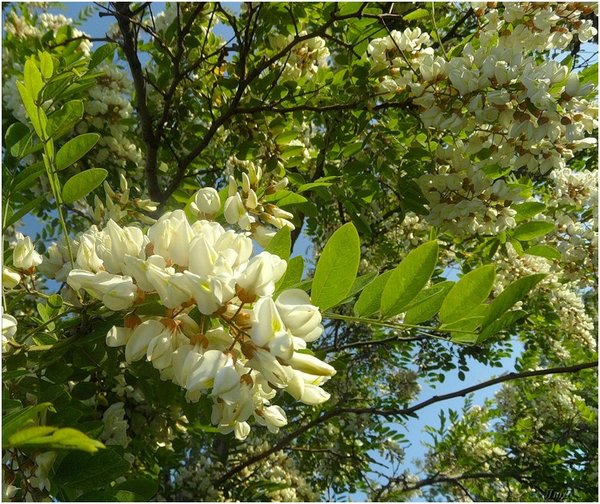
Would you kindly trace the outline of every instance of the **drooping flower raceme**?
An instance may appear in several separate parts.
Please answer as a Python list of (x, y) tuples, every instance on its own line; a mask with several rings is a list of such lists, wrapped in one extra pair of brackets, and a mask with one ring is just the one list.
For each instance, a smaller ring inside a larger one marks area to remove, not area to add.
[[(321, 387), (335, 373), (335, 369), (309, 353), (306, 345), (322, 335), (321, 314), (304, 291), (295, 288), (277, 292), (277, 285), (286, 273), (287, 261), (266, 251), (252, 256), (253, 244), (248, 232), (229, 231), (216, 222), (203, 219), (191, 223), (182, 209), (166, 213), (144, 232), (139, 226), (120, 226), (112, 220), (100, 231), (95, 225), (77, 238), (75, 268), (68, 273), (67, 282), (71, 288), (101, 301), (109, 310), (125, 312), (123, 325), (113, 327), (107, 334), (106, 343), (112, 347), (124, 347), (127, 363), (146, 359), (159, 371), (162, 379), (170, 380), (184, 388), (188, 401), (197, 401), (203, 394), (213, 398), (212, 420), (222, 433), (234, 432), (237, 439), (244, 439), (250, 431), (249, 420), (253, 417), (256, 422), (275, 432), (288, 423), (284, 410), (273, 403), (278, 390), (284, 390), (297, 400), (310, 405), (320, 404), (330, 397)], [(203, 218), (221, 211), (216, 191), (202, 189), (194, 196), (195, 212)], [(141, 304), (155, 307), (151, 314), (138, 308)], [(252, 191), (249, 180), (245, 196)]]

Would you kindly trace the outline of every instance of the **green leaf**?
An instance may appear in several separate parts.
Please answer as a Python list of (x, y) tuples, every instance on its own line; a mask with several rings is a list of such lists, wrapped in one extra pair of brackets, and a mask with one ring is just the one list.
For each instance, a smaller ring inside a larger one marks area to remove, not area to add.
[(530, 222), (521, 224), (513, 230), (513, 238), (522, 241), (529, 241), (545, 235), (554, 230), (555, 225), (549, 222), (539, 221)]
[(25, 428), (12, 435), (8, 440), (10, 446), (20, 448), (36, 448), (40, 447), (61, 449), (80, 450), (92, 453), (96, 452), (101, 448), (105, 447), (101, 442), (93, 439), (78, 430), (71, 428), (64, 428), (60, 429), (56, 427), (44, 426)]
[(73, 164), (81, 158), (95, 146), (101, 136), (96, 133), (86, 133), (73, 138), (64, 144), (58, 151), (56, 155), (55, 164), (58, 171), (62, 170)]
[(594, 63), (596, 64), (591, 65), (585, 69), (579, 72), (578, 76), (581, 84), (586, 84), (591, 83), (598, 87), (598, 63)]
[(311, 298), (313, 303), (323, 310), (329, 309), (345, 299), (351, 289), (357, 274), (360, 258), (360, 240), (356, 229), (352, 223), (347, 223), (334, 232), (325, 246), (317, 265), (312, 285)]
[(328, 176), (316, 180), (312, 182), (300, 185), (296, 192), (299, 193), (314, 189), (320, 187), (328, 187), (332, 185), (334, 180), (338, 179), (338, 176)]
[(47, 410), (52, 408), (52, 404), (48, 402), (44, 402), (34, 406), (29, 406), (11, 413), (3, 416), (2, 421), (2, 435), (3, 447), (9, 438), (22, 429), (33, 426), (38, 421), (38, 414), (45, 412)]
[(546, 205), (542, 203), (538, 202), (527, 202), (522, 204), (514, 205), (512, 208), (517, 212), (516, 217), (516, 221), (521, 221), (529, 219), (533, 217), (546, 209)]
[(46, 133), (47, 125), (47, 118), (43, 110), (36, 106), (35, 102), (30, 90), (22, 82), (17, 82), (17, 87), (27, 114), (33, 126), (35, 131), (39, 138), (44, 138)]
[(422, 291), (408, 307), (405, 315), (404, 322), (411, 324), (418, 324), (432, 318), (440, 310), (443, 301), (455, 282), (451, 281), (444, 281), (429, 288)]
[(364, 288), (354, 306), (353, 310), (355, 315), (361, 317), (369, 317), (378, 312), (381, 304), (381, 297), (386, 284), (393, 270), (388, 270), (377, 277)]
[(62, 191), (62, 198), (65, 203), (72, 203), (84, 197), (92, 191), (102, 183), (108, 174), (107, 170), (100, 168), (92, 168), (79, 173), (70, 178), (65, 184)]
[(434, 240), (421, 245), (409, 253), (398, 265), (393, 271), (384, 288), (381, 299), (381, 318), (388, 318), (401, 313), (425, 286), (431, 277), (438, 259), (438, 242)]
[(42, 77), (46, 81), (52, 77), (54, 70), (54, 66), (52, 58), (50, 54), (44, 51), (40, 55), (40, 68)]
[(357, 277), (352, 286), (352, 287), (344, 300), (345, 303), (350, 300), (357, 294), (363, 290), (378, 274), (374, 272), (371, 272)]
[(270, 253), (278, 256), (282, 259), (287, 260), (291, 252), (291, 232), (289, 227), (285, 226), (277, 232), (269, 242), (265, 250)]
[(490, 324), (484, 327), (478, 336), (476, 342), (480, 343), (492, 337), (502, 331), (512, 326), (517, 321), (528, 314), (522, 310), (516, 310), (514, 311), (506, 312)]
[(43, 162), (38, 162), (29, 166), (20, 172), (11, 180), (10, 195), (19, 193), (21, 189), (27, 188), (32, 186), (33, 182), (47, 172)]
[(24, 69), (24, 84), (27, 89), (30, 93), (32, 100), (36, 102), (40, 92), (43, 87), (43, 83), (42, 76), (40, 72), (32, 58), (30, 58), (25, 62)]
[(27, 214), (32, 210), (40, 205), (41, 202), (47, 200), (47, 194), (42, 194), (42, 195), (29, 202), (7, 217), (5, 221), (3, 230), (7, 228), (16, 222)]
[(55, 140), (67, 133), (70, 132), (81, 119), (84, 112), (83, 102), (80, 100), (72, 100), (68, 102), (60, 109), (49, 116), (48, 121), (48, 134)]
[(62, 461), (56, 470), (55, 477), (55, 483), (59, 485), (82, 490), (96, 490), (110, 483), (119, 477), (125, 475), (129, 469), (129, 464), (113, 449), (108, 448), (93, 454), (75, 452), (69, 453)]
[(484, 327), (496, 320), (504, 313), (510, 309), (513, 305), (525, 297), (525, 295), (539, 283), (547, 275), (543, 274), (534, 274), (519, 279), (507, 286), (492, 302), (489, 306), (489, 310), (483, 324)]
[(109, 43), (105, 43), (93, 52), (87, 69), (91, 70), (110, 57), (110, 61), (112, 61), (116, 47), (116, 44)]
[(12, 148), (20, 141), (24, 139), (29, 135), (30, 131), (28, 127), (24, 124), (20, 122), (17, 122), (10, 125), (7, 130), (5, 136), (5, 147), (11, 150), (11, 154), (17, 158), (16, 154), (12, 152)]
[(419, 8), (402, 17), (406, 21), (411, 21), (421, 19), (429, 16), (430, 12), (426, 9), (422, 8)]
[(280, 292), (288, 288), (297, 284), (301, 281), (303, 273), (304, 267), (304, 262), (303, 257), (299, 256), (289, 259), (287, 267), (286, 272), (284, 276), (276, 287), (276, 291)]
[(537, 245), (530, 247), (524, 251), (526, 254), (552, 259), (560, 260), (562, 256), (560, 252), (554, 247), (547, 245), (540, 244), (542, 245)]
[(151, 500), (157, 494), (159, 486), (157, 479), (149, 477), (142, 477), (138, 478), (132, 478), (115, 486), (115, 489), (129, 491), (141, 496), (147, 501)]
[(451, 288), (442, 304), (440, 311), (440, 319), (443, 324), (447, 324), (465, 318), (479, 306), (489, 295), (493, 286), (495, 275), (495, 269), (493, 265), (487, 265), (476, 269), (466, 274)]

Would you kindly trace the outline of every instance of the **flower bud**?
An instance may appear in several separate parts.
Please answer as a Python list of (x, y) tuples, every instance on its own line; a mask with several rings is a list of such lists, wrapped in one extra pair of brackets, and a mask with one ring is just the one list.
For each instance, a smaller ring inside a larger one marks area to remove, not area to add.
[(113, 326), (108, 332), (106, 338), (106, 342), (107, 346), (112, 347), (117, 347), (126, 345), (133, 331), (131, 329), (124, 327)]
[(31, 238), (27, 236), (24, 236), (20, 233), (16, 233), (17, 241), (13, 251), (13, 264), (17, 269), (28, 270), (42, 263), (42, 256), (35, 251)]
[(228, 197), (225, 203), (224, 208), (224, 214), (226, 221), (230, 224), (238, 224), (243, 230), (242, 223), (246, 221), (244, 218), (247, 213), (240, 195), (237, 193), (233, 196)]
[(2, 273), (2, 284), (4, 288), (11, 289), (17, 286), (20, 282), (21, 278), (20, 274), (10, 268), (6, 266), (3, 266)]
[(2, 316), (2, 335), (3, 339), (6, 338), (12, 338), (17, 332), (17, 324), (18, 326), (17, 320), (13, 316), (9, 314), (3, 313)]
[(276, 303), (277, 309), (286, 327), (291, 331), (293, 335), (303, 339), (308, 342), (312, 342), (319, 338), (323, 331), (323, 327), (321, 324), (322, 317), (318, 308), (310, 303), (310, 298), (307, 293), (299, 289), (290, 289), (281, 293), (278, 297)]
[(336, 372), (335, 368), (315, 357), (311, 355), (297, 352), (295, 352), (292, 357), (286, 362), (295, 369), (307, 373), (319, 376), (334, 376)]
[(204, 214), (209, 215), (215, 214), (220, 211), (221, 205), (220, 198), (218, 192), (214, 188), (206, 187), (197, 191), (194, 198), (194, 202), (198, 210)]
[(273, 433), (277, 433), (280, 427), (287, 425), (287, 418), (283, 409), (279, 406), (269, 406), (259, 410), (257, 410), (255, 416), (259, 424), (266, 425), (269, 431)]

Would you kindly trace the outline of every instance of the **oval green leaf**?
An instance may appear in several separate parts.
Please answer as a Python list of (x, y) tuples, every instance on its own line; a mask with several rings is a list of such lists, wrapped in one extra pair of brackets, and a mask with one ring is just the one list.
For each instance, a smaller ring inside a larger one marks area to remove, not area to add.
[(438, 259), (438, 243), (434, 240), (421, 245), (407, 255), (393, 271), (385, 286), (381, 299), (381, 318), (388, 318), (403, 312), (425, 286), (431, 277)]
[(482, 302), (486, 300), (490, 293), (495, 279), (495, 269), (493, 265), (487, 265), (476, 269), (466, 274), (452, 287), (441, 306), (440, 313), (440, 319), (443, 324), (447, 324), (465, 318), (479, 306)]
[(447, 294), (454, 284), (452, 281), (444, 281), (429, 288), (422, 291), (417, 297), (413, 303), (407, 307), (407, 311), (404, 320), (405, 323), (412, 324), (418, 324), (432, 318), (439, 310)]
[(86, 133), (71, 139), (62, 146), (57, 152), (55, 162), (56, 170), (60, 171), (72, 165), (86, 154), (98, 142), (100, 135), (96, 133)]
[(84, 197), (92, 191), (102, 183), (108, 174), (107, 170), (100, 168), (93, 168), (79, 173), (70, 178), (65, 184), (62, 191), (62, 198), (64, 203), (72, 203)]
[(546, 277), (546, 274), (534, 274), (519, 279), (507, 286), (492, 302), (489, 306), (489, 311), (483, 323), (484, 327), (498, 319), (501, 315), (507, 311), (516, 303), (525, 297), (525, 295), (539, 283), (542, 279)]
[(354, 306), (354, 312), (356, 316), (363, 317), (369, 317), (378, 312), (381, 302), (381, 297), (386, 284), (393, 270), (388, 270), (380, 275), (365, 287)]
[(338, 229), (330, 238), (325, 246), (317, 265), (312, 283), (311, 298), (313, 303), (323, 310), (333, 307), (346, 298), (352, 287), (357, 274), (360, 258), (360, 240), (356, 229), (352, 223), (347, 223)]
[(534, 221), (519, 225), (513, 232), (513, 238), (522, 241), (528, 241), (545, 235), (555, 229), (555, 225), (551, 223), (542, 221)]
[(284, 226), (272, 237), (265, 249), (266, 251), (278, 256), (282, 259), (287, 260), (291, 252), (291, 244), (292, 246), (290, 227)]
[(550, 259), (554, 259), (561, 260), (561, 253), (555, 248), (551, 246), (547, 245), (539, 244), (541, 245), (536, 245), (529, 248), (524, 251), (526, 254), (533, 255)]

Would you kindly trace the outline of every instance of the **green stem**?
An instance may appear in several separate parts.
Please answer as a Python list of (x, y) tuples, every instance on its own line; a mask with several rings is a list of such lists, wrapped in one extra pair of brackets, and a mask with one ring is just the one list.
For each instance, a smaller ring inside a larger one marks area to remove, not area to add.
[(71, 265), (73, 269), (75, 261), (66, 224), (62, 210), (62, 198), (60, 192), (60, 182), (57, 175), (54, 163), (54, 156), (48, 147), (48, 143), (53, 141), (51, 138), (46, 138), (44, 134), (44, 138), (41, 139), (44, 145), (44, 150), (48, 163), (45, 165), (50, 183), (56, 203), (57, 211), (62, 229), (64, 234), (68, 252)]
[(437, 24), (435, 18), (435, 2), (431, 2), (432, 21), (433, 23), (435, 33), (439, 44), (446, 59), (447, 60), (449, 60), (449, 58), (441, 39), (437, 26)]
[[(418, 329), (432, 331), (436, 331), (458, 333), (472, 334), (474, 332), (455, 329), (450, 331), (441, 329), (434, 327), (418, 325), (402, 323), (393, 323), (381, 321), (382, 320), (363, 318), (326, 312), (322, 314), (325, 318), (341, 320), (371, 325), (374, 325), (392, 328), (400, 330)], [(434, 334), (429, 336), (437, 337)], [(444, 337), (439, 339), (445, 339)]]

